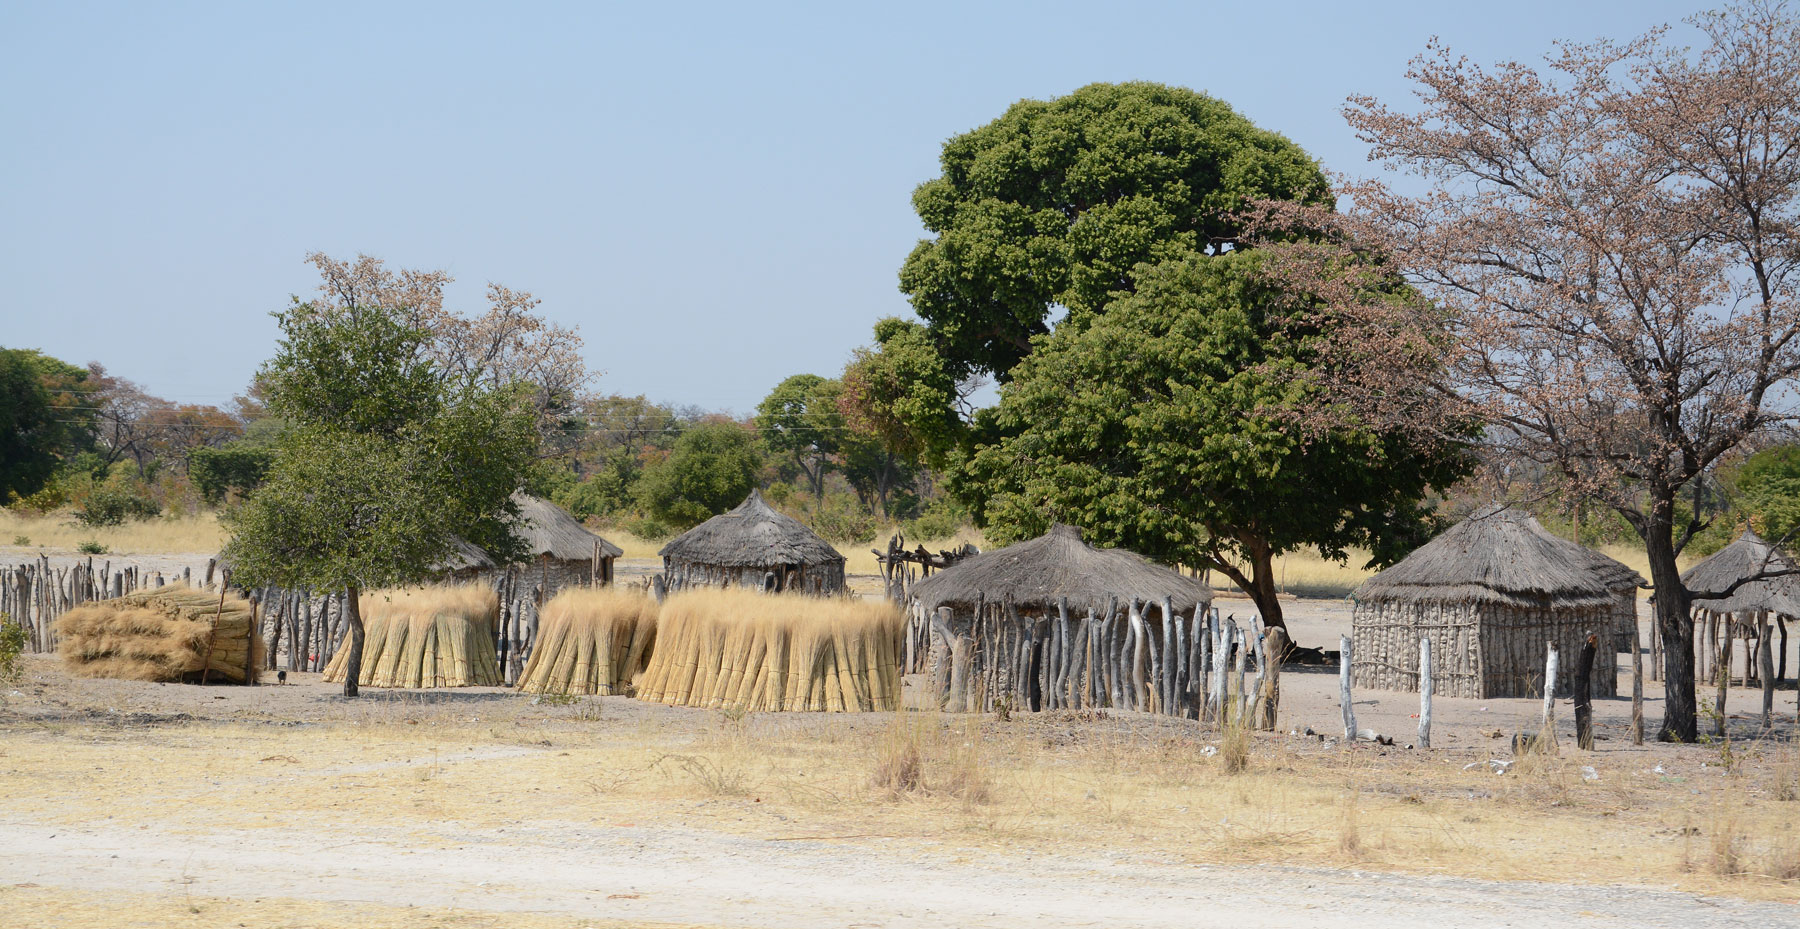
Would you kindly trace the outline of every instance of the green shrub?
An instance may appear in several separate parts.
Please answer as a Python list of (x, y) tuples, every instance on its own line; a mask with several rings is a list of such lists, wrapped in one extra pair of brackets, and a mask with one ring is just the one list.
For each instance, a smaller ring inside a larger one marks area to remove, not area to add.
[(14, 621), (8, 614), (0, 613), (0, 684), (14, 684), (22, 678), (23, 673), (21, 658), (26, 640), (26, 634), (22, 624)]
[(673, 530), (667, 525), (650, 516), (642, 516), (634, 519), (627, 520), (622, 524), (622, 528), (641, 539), (652, 540), (663, 539), (673, 535)]
[(80, 543), (77, 547), (77, 551), (83, 554), (100, 555), (108, 554), (108, 548), (95, 540), (87, 540)]
[(16, 546), (29, 546), (31, 543), (29, 537), (21, 534), (14, 537), (12, 544)]
[(932, 500), (918, 517), (906, 523), (903, 527), (909, 540), (932, 540), (949, 538), (971, 523), (969, 512), (946, 496)]
[(827, 493), (822, 501), (806, 501), (812, 504), (803, 520), (821, 537), (834, 543), (854, 543), (870, 539), (879, 528), (877, 518), (862, 506), (854, 495), (842, 493)]
[(88, 526), (117, 526), (129, 521), (154, 518), (161, 513), (161, 507), (146, 495), (132, 488), (110, 483), (95, 490), (74, 514), (78, 522)]

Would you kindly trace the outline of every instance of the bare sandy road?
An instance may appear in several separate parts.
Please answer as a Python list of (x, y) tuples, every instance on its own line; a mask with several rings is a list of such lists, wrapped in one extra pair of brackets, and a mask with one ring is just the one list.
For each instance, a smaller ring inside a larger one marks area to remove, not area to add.
[(746, 927), (990, 927), (1031, 925), (1131, 927), (1425, 927), (1524, 926), (1591, 927), (1765, 927), (1797, 924), (1800, 907), (1653, 891), (1265, 867), (1175, 867), (1121, 855), (933, 854), (932, 844), (913, 839), (752, 838), (683, 828), (605, 827), (549, 822), (478, 835), (438, 822), (422, 837), (417, 830), (356, 836), (283, 831), (176, 833), (109, 824), (69, 827), (12, 820), (0, 824), (0, 880), (100, 894), (175, 892), (244, 900), (272, 897), (488, 913), (554, 913), (594, 919)]

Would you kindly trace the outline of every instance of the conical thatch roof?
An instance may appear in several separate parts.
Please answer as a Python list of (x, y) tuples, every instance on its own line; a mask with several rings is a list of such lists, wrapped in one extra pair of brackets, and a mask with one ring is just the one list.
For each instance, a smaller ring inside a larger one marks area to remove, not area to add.
[(756, 567), (776, 565), (816, 565), (841, 564), (846, 560), (840, 552), (801, 523), (770, 508), (757, 491), (753, 491), (742, 504), (699, 525), (666, 544), (658, 554), (673, 561), (728, 567)]
[(975, 555), (916, 583), (912, 593), (927, 611), (941, 606), (972, 607), (984, 597), (989, 603), (1009, 600), (1020, 607), (1053, 608), (1061, 598), (1067, 598), (1072, 608), (1104, 610), (1113, 597), (1158, 602), (1168, 598), (1183, 610), (1212, 601), (1212, 589), (1202, 581), (1187, 577), (1126, 550), (1096, 548), (1084, 543), (1078, 531), (1071, 526), (1056, 524), (1043, 536), (1000, 549)]
[(528, 554), (533, 558), (546, 557), (560, 561), (591, 561), (598, 542), (601, 558), (615, 558), (622, 555), (622, 549), (589, 530), (562, 508), (544, 499), (517, 491), (512, 497), (520, 512), (523, 521), (516, 528), (517, 535), (525, 541)]
[(1499, 602), (1517, 606), (1598, 606), (1612, 603), (1628, 582), (1632, 588), (1643, 582), (1634, 571), (1606, 556), (1550, 534), (1528, 514), (1505, 507), (1489, 507), (1462, 521), (1394, 565), (1361, 584), (1352, 595), (1359, 601)]
[[(1768, 571), (1793, 570), (1795, 566), (1785, 553), (1747, 529), (1740, 538), (1683, 573), (1681, 582), (1691, 591), (1722, 591), (1739, 579)], [(1800, 616), (1800, 575), (1787, 575), (1745, 583), (1725, 599), (1694, 600), (1692, 606), (1721, 613), (1766, 610), (1788, 616)]]
[(480, 548), (458, 536), (453, 538), (452, 552), (444, 559), (430, 567), (434, 573), (457, 573), (467, 571), (485, 571), (497, 568), (497, 563)]

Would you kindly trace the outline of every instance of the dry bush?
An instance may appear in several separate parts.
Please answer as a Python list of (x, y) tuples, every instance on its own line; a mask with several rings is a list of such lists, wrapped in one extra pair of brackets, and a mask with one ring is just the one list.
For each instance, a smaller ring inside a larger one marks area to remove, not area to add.
[[(495, 646), (499, 607), (496, 593), (485, 585), (464, 584), (371, 591), (363, 594), (358, 602), (366, 634), (359, 676), (360, 686), (414, 688), (466, 686), (500, 686), (503, 681)], [(323, 672), (325, 682), (340, 683), (346, 676), (350, 648), (340, 646)]]
[(981, 730), (978, 724), (966, 720), (960, 728), (947, 727), (937, 713), (923, 714), (899, 712), (876, 739), (874, 768), (870, 779), (871, 787), (882, 797), (893, 800), (908, 796), (933, 796), (953, 798), (967, 804), (980, 804), (989, 801), (995, 781), (985, 756)]
[(1337, 824), (1337, 845), (1340, 852), (1353, 857), (1360, 857), (1364, 848), (1361, 832), (1360, 811), (1361, 792), (1353, 792), (1345, 795), (1341, 804)]
[(889, 602), (760, 593), (742, 589), (691, 589), (669, 597), (658, 616), (656, 645), (638, 687), (638, 699), (677, 706), (736, 707), (752, 711), (879, 711), (899, 709), (901, 686), (899, 663), (904, 616)]
[(1227, 775), (1233, 775), (1241, 773), (1248, 769), (1250, 760), (1252, 743), (1250, 726), (1247, 718), (1240, 717), (1231, 720), (1222, 727), (1219, 748), (1216, 758), (1220, 772)]
[(531, 657), (521, 673), (518, 688), (523, 692), (556, 695), (610, 695), (627, 693), (643, 669), (654, 646), (658, 604), (640, 589), (611, 586), (599, 588), (565, 588), (543, 607)]

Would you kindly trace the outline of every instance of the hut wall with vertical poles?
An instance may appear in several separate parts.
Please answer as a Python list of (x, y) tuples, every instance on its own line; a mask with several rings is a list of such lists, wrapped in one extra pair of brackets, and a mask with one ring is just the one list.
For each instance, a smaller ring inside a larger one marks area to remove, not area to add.
[(1635, 589), (1642, 579), (1616, 561), (1546, 532), (1528, 513), (1492, 506), (1451, 528), (1395, 565), (1369, 579), (1354, 592), (1352, 679), (1357, 686), (1394, 691), (1418, 691), (1419, 640), (1432, 640), (1434, 694), (1478, 698), (1540, 695), (1547, 649), (1553, 642), (1562, 656), (1556, 690), (1565, 695), (1572, 689), (1578, 656), (1589, 634), (1600, 637), (1589, 684), (1591, 696), (1609, 697), (1617, 694), (1618, 651), (1629, 643), (1627, 620), (1635, 622)]
[[(1206, 671), (1223, 640), (1224, 626), (1210, 622), (1211, 587), (1129, 552), (1086, 545), (1075, 528), (1059, 524), (1037, 539), (971, 557), (918, 582), (912, 590), (912, 632), (905, 643), (903, 661), (915, 665), (916, 651), (927, 648), (937, 700), (954, 711), (988, 711), (1003, 703), (1018, 710), (1113, 707), (1196, 717), (1206, 694)], [(1254, 635), (1245, 630), (1239, 649), (1255, 647)]]
[(697, 586), (738, 587), (828, 595), (845, 591), (845, 558), (835, 548), (799, 522), (771, 508), (755, 490), (742, 504), (693, 528), (665, 545), (660, 552), (664, 562), (663, 582), (669, 592)]
[(622, 549), (587, 529), (569, 513), (549, 501), (522, 493), (512, 496), (522, 516), (516, 533), (526, 544), (529, 562), (521, 566), (521, 581), (541, 590), (543, 601), (547, 601), (563, 588), (571, 586), (603, 586), (613, 582), (615, 561), (622, 553)]
[(1743, 641), (1743, 666), (1737, 676), (1746, 680), (1759, 675), (1754, 657), (1765, 641), (1778, 633), (1780, 642), (1771, 647), (1774, 677), (1781, 679), (1787, 677), (1788, 620), (1800, 616), (1800, 575), (1778, 573), (1795, 570), (1795, 563), (1781, 550), (1747, 529), (1737, 540), (1690, 568), (1682, 576), (1683, 585), (1691, 592), (1724, 591), (1739, 580), (1776, 572), (1776, 576), (1747, 581), (1723, 598), (1693, 599), (1696, 671), (1701, 680), (1715, 681), (1722, 663), (1734, 660), (1736, 641)]

